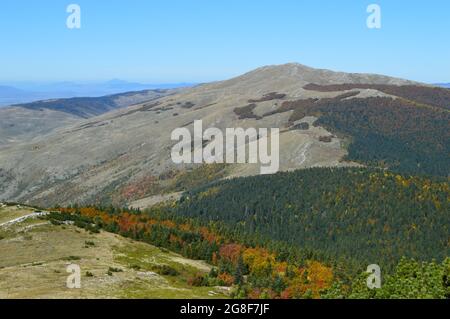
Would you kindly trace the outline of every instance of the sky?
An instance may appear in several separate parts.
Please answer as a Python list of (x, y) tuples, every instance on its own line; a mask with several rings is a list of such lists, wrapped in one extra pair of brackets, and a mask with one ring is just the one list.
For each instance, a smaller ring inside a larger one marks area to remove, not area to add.
[[(148, 83), (203, 82), (226, 79), (265, 65), (297, 62), (313, 67), (350, 72), (378, 73), (431, 83), (450, 82), (450, 1), (446, 0), (338, 0), (66, 0), (0, 0), (0, 82), (29, 81), (97, 81), (117, 78)], [(70, 14), (66, 12), (67, 6), (73, 3), (81, 7), (81, 29), (68, 29), (65, 22)], [(366, 21), (369, 15), (367, 6), (374, 3), (381, 7), (381, 29), (368, 29)]]

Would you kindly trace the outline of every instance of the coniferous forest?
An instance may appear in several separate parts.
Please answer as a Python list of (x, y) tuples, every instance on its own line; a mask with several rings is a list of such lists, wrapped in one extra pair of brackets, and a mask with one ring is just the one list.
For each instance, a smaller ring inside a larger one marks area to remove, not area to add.
[[(205, 260), (215, 266), (208, 275), (199, 275), (189, 279), (189, 284), (196, 286), (233, 286), (233, 298), (450, 298), (449, 219), (450, 190), (448, 181), (441, 179), (409, 176), (376, 169), (354, 168), (332, 168), (304, 170), (267, 176), (248, 177), (216, 182), (185, 193), (180, 200), (162, 204), (145, 211), (107, 207), (72, 207), (59, 209), (48, 217), (55, 225), (68, 220), (91, 232), (108, 231), (175, 251), (189, 258)], [(366, 269), (369, 264), (378, 264), (382, 271), (383, 284), (381, 289), (369, 289), (366, 283), (368, 276)]]
[(323, 253), (336, 259), (344, 256), (363, 263), (375, 262), (389, 268), (402, 257), (416, 258), (423, 260), (442, 259), (449, 255), (450, 190), (448, 182), (397, 174), (381, 170), (335, 168), (331, 169), (312, 169), (274, 175), (242, 178), (231, 181), (219, 182), (185, 194), (174, 210), (174, 214), (206, 221), (223, 222), (238, 234), (265, 237)]

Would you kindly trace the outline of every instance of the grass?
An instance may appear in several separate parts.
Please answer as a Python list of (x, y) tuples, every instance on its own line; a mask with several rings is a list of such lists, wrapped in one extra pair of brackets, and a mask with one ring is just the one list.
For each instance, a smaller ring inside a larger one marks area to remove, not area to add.
[(77, 256), (68, 256), (70, 257), (63, 258), (63, 260), (68, 261), (76, 261), (81, 260), (81, 257)]
[[(1, 253), (0, 264), (0, 299), (9, 298), (163, 298), (225, 298), (224, 293), (212, 296), (211, 292), (216, 290), (211, 287), (190, 287), (186, 281), (195, 273), (209, 271), (210, 266), (203, 262), (186, 259), (172, 252), (105, 232), (91, 234), (74, 226), (59, 226), (48, 224), (42, 224), (42, 220), (28, 220), (7, 229), (0, 228), (0, 249)], [(67, 275), (66, 269), (69, 264), (78, 264), (81, 269), (82, 289), (68, 289), (66, 285)], [(16, 218), (14, 214), (9, 214), (10, 218)]]
[(0, 224), (2, 224), (11, 220), (25, 216), (32, 213), (34, 210), (22, 207), (20, 208), (15, 207), (17, 206), (9, 206), (1, 208), (0, 209)]

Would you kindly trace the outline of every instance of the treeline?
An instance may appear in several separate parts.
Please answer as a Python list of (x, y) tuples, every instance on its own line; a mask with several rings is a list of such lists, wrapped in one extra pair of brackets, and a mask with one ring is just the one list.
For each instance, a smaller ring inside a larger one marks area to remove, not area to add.
[(446, 88), (414, 85), (403, 85), (399, 86), (395, 85), (359, 84), (345, 84), (327, 85), (307, 84), (303, 89), (322, 92), (335, 92), (358, 89), (373, 89), (391, 95), (400, 97), (417, 103), (424, 104), (444, 109), (450, 110), (450, 90)]

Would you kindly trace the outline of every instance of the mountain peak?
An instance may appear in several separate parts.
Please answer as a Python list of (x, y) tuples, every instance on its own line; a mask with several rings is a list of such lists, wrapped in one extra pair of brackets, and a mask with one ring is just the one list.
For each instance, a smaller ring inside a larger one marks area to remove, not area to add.
[(348, 73), (315, 68), (299, 63), (293, 62), (279, 65), (270, 65), (259, 68), (249, 72), (240, 77), (241, 81), (243, 78), (260, 77), (265, 77), (268, 79), (281, 77), (285, 79), (289, 78), (294, 81), (303, 82), (303, 84), (313, 83), (326, 85), (327, 84), (345, 84), (349, 83), (368, 84), (408, 85), (417, 84), (416, 82), (377, 74), (361, 73)]
[(293, 95), (294, 96), (301, 95), (304, 86), (308, 84), (328, 85), (335, 84), (360, 84), (383, 85), (413, 85), (418, 83), (410, 81), (382, 75), (358, 73), (346, 73), (323, 69), (317, 69), (298, 63), (291, 62), (279, 65), (269, 65), (261, 67), (229, 80), (204, 85), (200, 90), (213, 88), (218, 90), (222, 90), (226, 94), (242, 94), (245, 92), (253, 91), (256, 93), (281, 92)]

